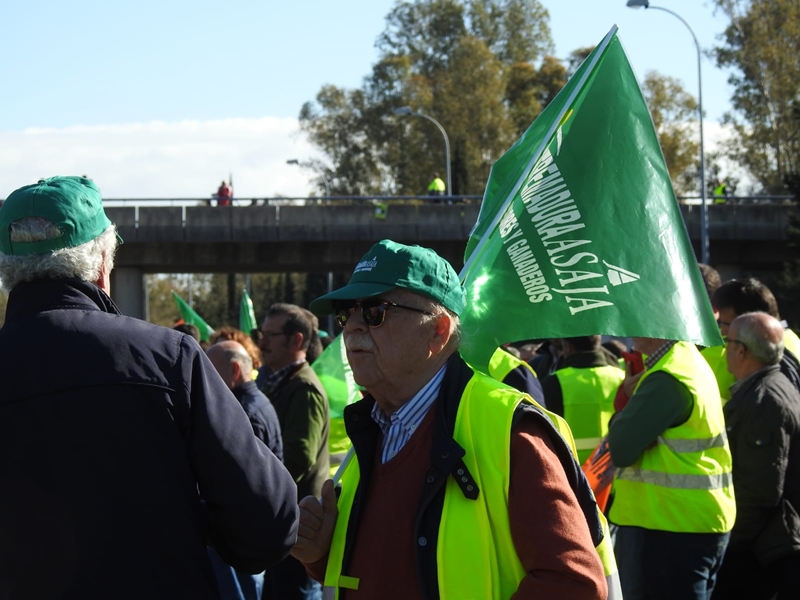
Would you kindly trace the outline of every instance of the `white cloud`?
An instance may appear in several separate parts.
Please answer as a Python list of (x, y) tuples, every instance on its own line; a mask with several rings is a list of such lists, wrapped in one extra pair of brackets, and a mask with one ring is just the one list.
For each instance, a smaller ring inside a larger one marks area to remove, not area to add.
[(32, 128), (21, 131), (0, 132), (0, 198), (6, 197), (13, 190), (41, 178), (56, 175), (87, 175), (96, 181), (105, 198), (208, 198), (223, 180), (233, 175), (236, 197), (307, 196), (313, 192), (316, 178), (312, 172), (286, 163), (287, 159), (305, 160), (319, 155), (300, 132), (296, 118), (265, 118), (137, 123), (97, 126), (75, 126), (59, 129)]
[[(95, 180), (106, 199), (135, 198), (209, 198), (221, 181), (233, 174), (235, 195), (240, 198), (287, 196), (302, 197), (317, 193), (317, 176), (310, 170), (286, 164), (286, 159), (295, 158), (302, 161), (320, 155), (300, 131), (296, 118), (263, 118), (196, 121), (133, 123), (98, 126), (75, 126), (64, 128), (30, 128), (23, 131), (0, 132), (0, 198), (4, 198), (14, 189), (52, 175), (87, 175)], [(731, 137), (730, 127), (711, 121), (704, 121), (706, 155), (710, 154), (721, 141)], [(723, 161), (723, 175), (733, 175), (740, 178), (743, 188), (753, 180), (730, 162)]]
[[(734, 133), (733, 128), (729, 125), (711, 121), (704, 121), (704, 140), (706, 157), (706, 163), (708, 164), (708, 155), (718, 150), (721, 144), (728, 141), (732, 138)], [(754, 189), (759, 187), (756, 180), (746, 171), (742, 167), (723, 156), (718, 159), (720, 166), (723, 179), (727, 177), (736, 177), (739, 181), (736, 191), (737, 194), (743, 194), (752, 193)]]

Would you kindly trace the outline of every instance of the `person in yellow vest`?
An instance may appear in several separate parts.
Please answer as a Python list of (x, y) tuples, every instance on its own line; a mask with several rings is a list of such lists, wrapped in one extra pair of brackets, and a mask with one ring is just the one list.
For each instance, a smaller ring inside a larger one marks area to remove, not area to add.
[[(728, 280), (714, 292), (711, 301), (714, 309), (718, 316), (718, 324), (724, 340), (727, 336), (730, 325), (739, 316), (749, 312), (764, 312), (780, 321), (777, 302), (771, 290), (759, 280), (754, 278)], [(726, 347), (722, 345), (703, 349), (702, 353), (714, 372), (723, 404), (731, 398), (730, 388), (735, 382), (734, 375), (727, 369), (726, 354)], [(782, 372), (796, 387), (800, 388), (800, 338), (784, 324), (784, 352), (780, 364)]]
[(447, 191), (444, 181), (440, 178), (439, 173), (434, 172), (432, 181), (428, 184), (427, 192), (429, 196), (441, 196), (445, 195)]
[(727, 187), (723, 180), (717, 180), (717, 184), (713, 190), (714, 202), (716, 204), (724, 204), (727, 199)]
[(644, 372), (625, 379), (624, 384), (630, 400), (611, 422), (608, 437), (611, 459), (617, 468), (609, 519), (616, 527), (615, 548), (623, 594), (626, 600), (654, 598), (708, 599), (712, 593), (736, 514), (732, 480), (732, 460), (714, 374), (693, 344), (649, 338), (634, 338), (634, 348), (647, 356)]
[(608, 431), (608, 423), (614, 412), (614, 397), (626, 374), (616, 363), (610, 366), (608, 355), (601, 347), (601, 335), (566, 338), (562, 340), (562, 366), (542, 381), (547, 409), (565, 418), (575, 438), (579, 463), (583, 464), (599, 444)]
[(331, 480), (326, 483), (320, 500), (309, 496), (301, 501), (302, 523), (293, 553), (316, 579), (323, 580), (328, 597), (349, 599), (490, 598), (596, 599), (608, 596), (603, 567), (595, 547), (603, 535), (594, 500), (567, 443), (540, 409), (525, 395), (470, 368), (459, 355), (459, 315), (464, 307), (465, 295), (453, 267), (430, 249), (384, 240), (373, 246), (356, 267), (348, 285), (313, 301), (309, 308), (318, 315), (333, 313), (343, 332), (347, 354), (356, 382), (366, 387), (366, 397), (344, 409), (345, 424), (355, 450), (343, 471), (338, 500)]
[(543, 406), (546, 405), (541, 385), (533, 368), (525, 361), (514, 355), (507, 346), (500, 346), (491, 357), (489, 364), (489, 373), (493, 378), (527, 394)]

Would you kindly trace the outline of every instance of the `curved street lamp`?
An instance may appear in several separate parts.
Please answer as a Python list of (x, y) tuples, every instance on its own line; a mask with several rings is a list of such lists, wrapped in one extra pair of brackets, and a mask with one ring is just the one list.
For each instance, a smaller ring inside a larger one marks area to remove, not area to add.
[(700, 141), (700, 167), (699, 171), (700, 181), (701, 203), (701, 262), (708, 264), (709, 260), (709, 249), (708, 218), (706, 196), (703, 120), (701, 50), (698, 41), (694, 32), (687, 22), (678, 14), (668, 9), (650, 5), (649, 0), (628, 0), (627, 6), (633, 8), (650, 8), (667, 12), (681, 21), (689, 31), (693, 39), (697, 52), (699, 133)]
[(394, 114), (400, 116), (406, 115), (411, 116), (416, 116), (424, 118), (430, 121), (436, 125), (444, 137), (445, 145), (446, 175), (446, 196), (452, 196), (450, 157), (450, 149), (448, 136), (440, 123), (433, 118), (427, 115), (417, 111), (413, 111), (410, 106), (404, 106), (394, 109)]
[[(323, 182), (325, 187), (326, 194), (325, 195), (326, 198), (330, 198), (330, 189), (329, 182), (327, 178), (324, 173), (315, 169), (314, 170), (319, 176)], [(297, 159), (290, 159), (285, 162), (288, 164), (302, 166)]]

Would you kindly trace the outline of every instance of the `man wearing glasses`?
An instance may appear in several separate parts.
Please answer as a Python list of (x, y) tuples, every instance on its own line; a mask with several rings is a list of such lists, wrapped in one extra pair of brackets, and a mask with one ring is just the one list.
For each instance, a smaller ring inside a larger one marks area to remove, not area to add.
[(343, 469), (338, 501), (331, 481), (324, 484), (321, 501), (309, 497), (300, 502), (304, 521), (293, 553), (326, 588), (327, 598), (417, 599), (422, 597), (595, 599), (607, 597), (607, 585), (595, 545), (602, 536), (594, 502), (570, 450), (546, 416), (521, 393), (471, 369), (459, 355), (459, 315), (464, 307), (464, 292), (453, 268), (430, 249), (384, 241), (374, 245), (357, 265), (347, 286), (314, 300), (309, 307), (317, 315), (333, 313), (343, 330), (347, 354), (356, 382), (367, 388), (366, 398), (345, 408), (344, 420), (355, 451)]
[[(714, 309), (718, 314), (718, 324), (723, 338), (727, 337), (729, 328), (735, 318), (748, 312), (764, 312), (780, 321), (777, 301), (768, 287), (755, 278), (726, 280), (712, 295), (711, 302)], [(784, 352), (781, 361), (781, 372), (800, 390), (800, 339), (791, 329), (785, 328), (784, 333)], [(730, 399), (730, 387), (734, 382), (734, 378), (726, 367), (725, 346), (704, 349), (703, 353), (715, 373), (720, 393), (724, 403)]]
[[(291, 304), (279, 303), (271, 306), (262, 325), (259, 343), (264, 364), (272, 371), (259, 380), (262, 390), (272, 402), (279, 420), (283, 444), (284, 463), (297, 484), (299, 499), (309, 495), (319, 496), (323, 483), (329, 475), (329, 414), (327, 397), (323, 387), (307, 360), (307, 353), (316, 336), (313, 316), (301, 307)], [(308, 576), (303, 566), (295, 558), (289, 557), (265, 573), (263, 600), (316, 600), (322, 597), (321, 585)]]
[(731, 321), (727, 334), (727, 364), (737, 382), (731, 387), (732, 397), (724, 409), (733, 460), (733, 476), (736, 493), (737, 517), (714, 595), (714, 599), (741, 598), (759, 599), (796, 597), (800, 586), (800, 481), (800, 394), (781, 372), (780, 364), (784, 343), (784, 329), (777, 319), (763, 312), (745, 313)]

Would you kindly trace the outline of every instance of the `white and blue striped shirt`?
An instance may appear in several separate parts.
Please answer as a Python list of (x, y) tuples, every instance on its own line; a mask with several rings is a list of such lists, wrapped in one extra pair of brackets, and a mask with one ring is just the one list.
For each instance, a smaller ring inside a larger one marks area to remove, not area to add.
[(371, 415), (373, 419), (380, 427), (383, 434), (382, 451), (382, 463), (385, 463), (395, 456), (404, 446), (419, 426), (438, 395), (446, 368), (445, 364), (425, 386), (397, 411), (388, 418), (384, 412), (376, 403), (373, 408)]

